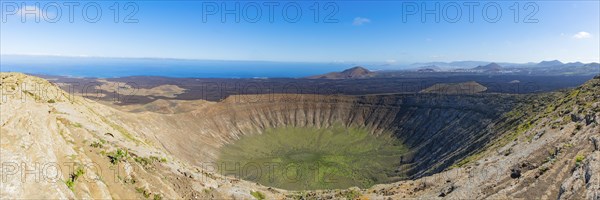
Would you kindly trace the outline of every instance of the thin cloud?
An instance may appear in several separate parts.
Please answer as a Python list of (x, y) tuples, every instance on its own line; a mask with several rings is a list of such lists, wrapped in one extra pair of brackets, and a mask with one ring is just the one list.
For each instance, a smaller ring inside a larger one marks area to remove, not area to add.
[(573, 35), (573, 38), (577, 39), (581, 39), (590, 38), (591, 36), (591, 34), (587, 32), (581, 31), (583, 32), (578, 32), (577, 34)]
[(353, 24), (353, 25), (358, 26), (360, 26), (364, 24), (372, 22), (371, 21), (371, 20), (367, 18), (357, 17), (355, 19), (354, 17)]

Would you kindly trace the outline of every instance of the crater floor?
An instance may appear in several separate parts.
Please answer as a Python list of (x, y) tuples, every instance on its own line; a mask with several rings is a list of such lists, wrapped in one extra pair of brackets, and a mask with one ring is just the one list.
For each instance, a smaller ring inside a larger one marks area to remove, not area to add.
[(398, 140), (389, 134), (376, 136), (370, 133), (366, 128), (355, 127), (346, 127), (340, 124), (335, 124), (330, 127), (321, 128), (309, 127), (281, 127), (268, 129), (261, 134), (255, 134), (245, 135), (233, 143), (223, 146), (220, 150), (219, 161), (221, 174), (231, 174), (240, 175), (242, 179), (260, 183), (267, 186), (295, 190), (324, 189), (336, 189), (357, 186), (364, 188), (380, 183), (388, 183), (403, 176), (397, 169), (400, 166), (403, 154), (407, 152), (406, 147)]

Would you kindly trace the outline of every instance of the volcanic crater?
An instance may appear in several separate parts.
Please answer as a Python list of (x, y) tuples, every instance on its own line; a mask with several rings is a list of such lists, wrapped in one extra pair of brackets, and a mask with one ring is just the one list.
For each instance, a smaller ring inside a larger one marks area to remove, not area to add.
[[(170, 134), (158, 134), (159, 140), (167, 150), (195, 164), (219, 169), (220, 173), (275, 187), (293, 190), (347, 188), (353, 186), (368, 187), (377, 184), (417, 178), (439, 172), (451, 166), (474, 151), (480, 149), (495, 137), (504, 122), (503, 114), (512, 108), (518, 97), (504, 94), (452, 95), (429, 94), (356, 96), (271, 94), (267, 95), (247, 95), (233, 96), (204, 108), (158, 115), (154, 119), (171, 128)], [(305, 158), (286, 160), (291, 155)], [(287, 170), (272, 170), (273, 165)], [(306, 177), (308, 172), (311, 181), (296, 177)], [(160, 110), (160, 105), (147, 110)], [(377, 173), (368, 173), (376, 170), (382, 169)], [(149, 123), (145, 120), (138, 123)], [(327, 183), (336, 182), (345, 184)]]

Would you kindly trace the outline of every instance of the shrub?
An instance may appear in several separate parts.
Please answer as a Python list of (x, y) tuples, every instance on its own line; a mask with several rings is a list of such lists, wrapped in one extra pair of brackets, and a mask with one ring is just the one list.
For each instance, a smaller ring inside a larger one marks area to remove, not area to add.
[(73, 126), (78, 128), (82, 128), (82, 124), (78, 123), (75, 123), (71, 125), (73, 125)]
[(149, 192), (145, 189), (141, 187), (136, 187), (135, 189), (137, 192), (142, 194), (145, 198), (149, 198), (151, 193)]
[(135, 161), (139, 163), (143, 166), (146, 166), (152, 163), (152, 160), (148, 159), (150, 158), (140, 157), (135, 157), (134, 160)]
[(358, 199), (359, 195), (360, 197), (360, 192), (355, 190), (349, 190), (345, 195), (347, 200), (348, 199)]
[(65, 182), (65, 183), (69, 189), (73, 191), (74, 189), (74, 181), (70, 179)]
[(84, 169), (80, 167), (78, 167), (76, 171), (70, 175), (69, 179), (66, 181), (65, 182), (65, 183), (70, 190), (74, 190), (75, 182), (78, 178), (84, 175), (85, 173)]
[(253, 191), (249, 193), (254, 197), (259, 200), (264, 200), (266, 198), (264, 194), (258, 191)]
[(573, 144), (569, 143), (567, 143), (562, 146), (568, 148), (573, 147)]
[(124, 151), (120, 149), (117, 149), (117, 150), (109, 155), (108, 156), (112, 164), (116, 164), (121, 161), (125, 159), (128, 155), (127, 151)]
[(75, 175), (74, 173), (75, 179), (76, 179), (81, 176), (85, 174), (85, 172), (83, 168), (78, 168), (75, 173)]
[(155, 162), (160, 162), (162, 163), (167, 161), (166, 158), (159, 158), (155, 156), (151, 156), (149, 157), (135, 157), (134, 160), (139, 163), (143, 166), (145, 167), (146, 166), (154, 163)]
[(91, 147), (98, 148), (102, 148), (103, 146), (104, 145), (100, 142), (94, 141), (96, 142), (92, 142), (90, 145)]
[(585, 156), (581, 155), (577, 155), (575, 158), (576, 166), (579, 166), (584, 159), (585, 159)]
[(554, 157), (557, 153), (556, 149), (550, 149), (548, 150), (548, 154), (550, 157)]
[(144, 190), (144, 189), (140, 187), (136, 187), (135, 189), (138, 193), (142, 193)]

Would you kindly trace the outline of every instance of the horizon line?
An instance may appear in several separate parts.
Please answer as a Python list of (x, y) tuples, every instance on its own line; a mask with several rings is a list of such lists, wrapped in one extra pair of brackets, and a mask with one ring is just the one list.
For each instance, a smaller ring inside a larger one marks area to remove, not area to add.
[(474, 60), (458, 60), (436, 61), (397, 62), (377, 61), (288, 61), (266, 60), (256, 60), (234, 59), (220, 59), (198, 58), (187, 58), (165, 57), (130, 57), (108, 56), (86, 55), (72, 55), (50, 54), (0, 54), (0, 56), (12, 56), (51, 57), (74, 58), (89, 58), (112, 59), (126, 59), (167, 60), (194, 61), (210, 61), (239, 62), (262, 62), (285, 63), (305, 63), (338, 64), (348, 64), (360, 66), (361, 65), (356, 63), (376, 63), (381, 65), (379, 66), (396, 66), (420, 64), (437, 63), (469, 62), (478, 62), (499, 63), (522, 64), (528, 64), (545, 62), (552, 61), (558, 61), (564, 64), (577, 62), (587, 64), (600, 63), (600, 57), (597, 61), (587, 62), (579, 61), (565, 62), (555, 59), (542, 60), (538, 62), (534, 61), (522, 62), (500, 61)]

